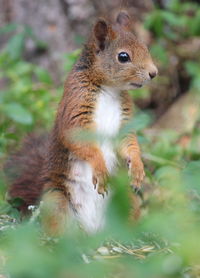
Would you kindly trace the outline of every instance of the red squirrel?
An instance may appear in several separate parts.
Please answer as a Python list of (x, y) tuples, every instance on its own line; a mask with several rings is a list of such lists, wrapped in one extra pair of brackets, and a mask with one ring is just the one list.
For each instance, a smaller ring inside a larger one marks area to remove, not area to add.
[[(106, 184), (107, 177), (113, 173), (117, 163), (117, 152), (129, 165), (129, 172), (132, 178), (132, 182), (136, 187), (140, 187), (145, 174), (138, 143), (134, 131), (129, 133), (122, 141), (116, 150), (111, 140), (117, 136), (120, 128), (132, 118), (132, 100), (127, 91), (141, 87), (157, 75), (157, 69), (146, 46), (136, 38), (131, 29), (131, 17), (124, 11), (120, 11), (113, 23), (101, 17), (97, 20), (78, 60), (66, 80), (62, 99), (59, 105), (53, 129), (47, 136), (33, 136), (27, 137), (21, 150), (12, 156), (7, 165), (8, 170), (16, 175), (9, 189), (9, 194), (13, 199), (18, 197), (24, 201), (19, 208), (25, 214), (28, 206), (36, 204), (42, 199), (41, 212), (46, 210), (45, 217), (41, 217), (45, 229), (51, 234), (59, 234), (66, 229), (70, 218), (75, 218), (85, 231), (91, 233), (100, 229), (103, 225), (106, 206), (108, 200)], [(73, 140), (72, 132), (76, 130), (92, 131), (102, 136), (102, 140), (92, 142)]]

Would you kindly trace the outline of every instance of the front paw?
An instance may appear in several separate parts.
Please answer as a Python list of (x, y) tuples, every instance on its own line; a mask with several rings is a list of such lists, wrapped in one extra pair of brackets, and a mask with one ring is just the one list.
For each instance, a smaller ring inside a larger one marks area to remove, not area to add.
[(107, 190), (106, 181), (106, 176), (101, 174), (102, 175), (98, 174), (94, 174), (93, 177), (93, 182), (95, 190), (97, 188), (98, 193), (104, 197), (108, 192)]
[(133, 159), (128, 161), (129, 173), (128, 171), (130, 178), (131, 176), (131, 185), (137, 189), (139, 189), (140, 188), (145, 175), (143, 162), (142, 161), (140, 158), (136, 158), (136, 157)]

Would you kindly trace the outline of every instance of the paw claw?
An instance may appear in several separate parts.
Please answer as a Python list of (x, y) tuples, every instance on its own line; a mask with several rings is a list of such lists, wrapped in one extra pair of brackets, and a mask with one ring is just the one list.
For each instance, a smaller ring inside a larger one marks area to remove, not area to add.
[(131, 161), (131, 167), (129, 169), (129, 176), (133, 177), (133, 184), (135, 184), (135, 185), (138, 189), (141, 185), (145, 175), (144, 170), (143, 164), (141, 160), (139, 159)]
[(132, 187), (134, 191), (134, 193), (140, 197), (142, 200), (143, 198), (143, 193), (140, 187), (133, 185), (132, 186)]
[(93, 182), (95, 190), (97, 189), (98, 193), (98, 194), (102, 195), (103, 199), (107, 193), (108, 195), (108, 192), (105, 181), (105, 178), (94, 176), (93, 178)]
[(97, 177), (93, 176), (93, 181), (94, 187), (96, 190), (97, 182), (98, 182)]
[(98, 185), (98, 193), (103, 196), (103, 199), (104, 197), (107, 193), (107, 189), (105, 185)]

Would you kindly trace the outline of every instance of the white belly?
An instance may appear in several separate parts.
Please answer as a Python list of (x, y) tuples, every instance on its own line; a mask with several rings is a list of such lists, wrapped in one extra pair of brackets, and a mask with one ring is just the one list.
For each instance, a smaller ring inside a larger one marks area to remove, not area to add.
[(106, 206), (109, 198), (109, 195), (103, 198), (102, 195), (98, 194), (97, 189), (95, 189), (92, 180), (92, 175), (93, 175), (91, 166), (87, 162), (83, 161), (76, 161), (73, 166), (72, 173), (73, 177), (76, 181), (72, 186), (70, 190), (72, 207), (71, 212), (75, 217), (86, 232), (91, 233), (95, 233), (103, 227), (105, 220), (104, 218)]
[[(84, 161), (76, 160), (72, 169), (72, 176), (76, 181), (73, 185), (73, 190), (71, 196), (73, 207), (73, 213), (84, 228), (87, 232), (91, 233), (96, 231), (102, 228), (105, 221), (104, 216), (107, 203), (108, 203), (109, 195), (104, 198), (100, 195), (99, 195), (92, 182), (92, 170), (89, 164)], [(109, 173), (113, 173), (117, 162), (116, 154), (112, 145), (112, 138), (117, 135), (120, 127), (121, 115), (121, 105), (120, 100), (119, 93), (113, 90), (108, 90), (106, 87), (101, 93), (98, 98), (94, 118), (96, 125), (96, 129), (97, 133), (101, 135), (101, 140), (99, 144), (101, 150)]]

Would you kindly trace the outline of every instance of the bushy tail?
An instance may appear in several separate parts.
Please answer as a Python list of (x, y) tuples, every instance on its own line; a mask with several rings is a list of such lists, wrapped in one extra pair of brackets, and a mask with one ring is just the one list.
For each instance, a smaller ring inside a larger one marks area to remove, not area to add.
[(4, 168), (9, 184), (8, 197), (9, 195), (9, 201), (21, 211), (21, 212), (26, 213), (28, 212), (28, 206), (37, 204), (42, 191), (43, 186), (41, 176), (45, 158), (47, 146), (47, 136), (39, 136), (31, 135), (25, 139), (21, 149), (16, 153), (11, 156), (8, 160)]

